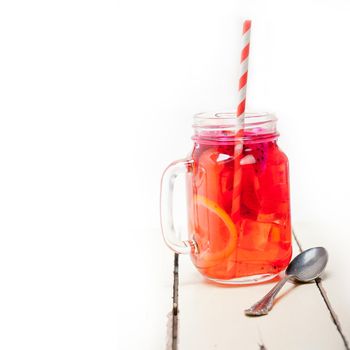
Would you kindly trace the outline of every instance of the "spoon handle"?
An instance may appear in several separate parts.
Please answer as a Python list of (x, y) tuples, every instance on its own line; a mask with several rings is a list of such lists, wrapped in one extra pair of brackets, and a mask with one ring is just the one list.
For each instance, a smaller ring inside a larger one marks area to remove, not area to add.
[(287, 281), (288, 280), (290, 276), (286, 276), (275, 285), (263, 298), (249, 308), (249, 309), (245, 310), (245, 314), (248, 316), (259, 316), (268, 314), (268, 313), (272, 308), (274, 299), (278, 293)]

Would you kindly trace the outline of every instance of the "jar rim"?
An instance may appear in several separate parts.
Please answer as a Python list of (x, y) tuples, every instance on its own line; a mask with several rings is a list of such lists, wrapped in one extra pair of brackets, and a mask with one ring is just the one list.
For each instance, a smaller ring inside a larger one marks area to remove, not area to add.
[[(194, 114), (193, 120), (193, 127), (217, 126), (228, 127), (234, 127), (238, 125), (237, 113), (233, 112), (201, 112)], [(244, 116), (244, 124), (251, 126), (263, 125), (269, 123), (276, 123), (278, 119), (277, 118), (274, 113), (264, 112), (247, 112)]]
[(217, 112), (213, 113), (207, 112), (194, 114), (194, 120), (193, 125), (194, 131), (193, 140), (203, 143), (207, 142), (211, 143), (216, 142), (231, 144), (232, 143), (241, 143), (239, 142), (250, 143), (261, 142), (271, 140), (275, 140), (279, 135), (276, 129), (277, 118), (274, 114), (265, 112), (263, 113), (258, 113), (250, 112), (246, 113), (244, 118), (243, 133), (239, 133), (242, 129), (241, 121), (236, 117), (236, 113), (230, 112)]

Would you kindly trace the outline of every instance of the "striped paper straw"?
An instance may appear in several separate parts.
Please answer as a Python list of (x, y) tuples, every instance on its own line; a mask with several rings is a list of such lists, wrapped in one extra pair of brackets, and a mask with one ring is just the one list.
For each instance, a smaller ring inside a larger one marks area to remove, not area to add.
[(246, 98), (246, 91), (248, 75), (249, 52), (250, 44), (250, 38), (251, 20), (245, 20), (243, 25), (242, 42), (242, 46), (240, 66), (239, 93), (239, 98), (236, 115), (237, 119), (236, 137), (239, 142), (235, 144), (234, 155), (234, 167), (232, 203), (231, 216), (234, 221), (236, 220), (240, 210), (240, 198), (242, 175), (242, 171), (240, 163), (243, 146), (243, 142), (241, 139), (244, 133), (244, 121)]

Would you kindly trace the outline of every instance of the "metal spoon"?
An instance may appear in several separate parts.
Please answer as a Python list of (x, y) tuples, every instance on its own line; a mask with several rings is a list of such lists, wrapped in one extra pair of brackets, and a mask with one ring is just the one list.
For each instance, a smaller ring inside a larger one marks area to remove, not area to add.
[(266, 294), (263, 298), (248, 309), (244, 311), (247, 316), (257, 316), (266, 315), (272, 308), (274, 299), (283, 286), (289, 279), (293, 278), (301, 282), (308, 282), (313, 280), (319, 276), (323, 272), (328, 260), (328, 254), (325, 248), (321, 247), (315, 247), (304, 251), (295, 257), (290, 263), (285, 272), (285, 277), (275, 285), (271, 291)]

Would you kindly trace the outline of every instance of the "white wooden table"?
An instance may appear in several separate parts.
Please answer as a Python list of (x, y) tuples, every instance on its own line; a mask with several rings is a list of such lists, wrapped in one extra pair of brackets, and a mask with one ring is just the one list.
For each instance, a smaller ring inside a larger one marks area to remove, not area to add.
[[(350, 247), (342, 243), (349, 234), (349, 228), (345, 225), (333, 225), (309, 223), (295, 223), (294, 228), (297, 242), (294, 238), (294, 255), (312, 246), (325, 246), (329, 253), (329, 262), (325, 273), (319, 282), (301, 285), (288, 283), (281, 292), (272, 311), (266, 317), (250, 318), (245, 316), (243, 310), (263, 296), (273, 286), (272, 282), (259, 285), (234, 287), (217, 285), (204, 280), (191, 264), (189, 257), (179, 256), (178, 277), (175, 273), (175, 286), (164, 286), (166, 293), (178, 292), (178, 300), (174, 305), (174, 319), (178, 318), (178, 323), (168, 329), (167, 343), (163, 348), (180, 350), (239, 349), (308, 349), (332, 349), (349, 349), (348, 341), (350, 337), (350, 283), (347, 270)], [(169, 295), (168, 302), (173, 302)]]

